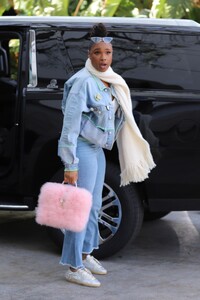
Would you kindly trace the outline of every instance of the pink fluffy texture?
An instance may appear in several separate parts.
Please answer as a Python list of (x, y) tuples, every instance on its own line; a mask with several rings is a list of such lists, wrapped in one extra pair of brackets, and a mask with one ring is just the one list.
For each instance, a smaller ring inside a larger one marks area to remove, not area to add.
[[(36, 209), (36, 222), (41, 225), (46, 225), (52, 227), (65, 229), (76, 232), (82, 231), (85, 227), (88, 221), (90, 211), (92, 203), (92, 196), (90, 192), (83, 188), (57, 183), (46, 182), (41, 188), (39, 197), (38, 201), (38, 205)], [(60, 201), (63, 200), (63, 203)]]

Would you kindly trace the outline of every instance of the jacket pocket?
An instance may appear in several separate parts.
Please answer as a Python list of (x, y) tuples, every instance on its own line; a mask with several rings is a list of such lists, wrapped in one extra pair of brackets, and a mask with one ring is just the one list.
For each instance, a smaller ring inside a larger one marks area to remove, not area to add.
[(85, 117), (82, 119), (80, 135), (92, 143), (93, 143), (99, 146), (104, 147), (106, 143), (107, 139), (107, 132), (97, 127), (89, 118)]

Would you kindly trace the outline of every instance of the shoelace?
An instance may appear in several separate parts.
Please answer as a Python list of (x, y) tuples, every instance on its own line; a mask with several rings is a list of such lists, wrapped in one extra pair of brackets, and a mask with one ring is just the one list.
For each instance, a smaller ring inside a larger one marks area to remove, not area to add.
[(100, 262), (94, 257), (93, 256), (89, 256), (90, 261), (91, 260), (93, 260), (100, 266), (101, 266)]
[(87, 274), (88, 275), (89, 275), (90, 280), (91, 278), (94, 279), (94, 277), (90, 271), (86, 268), (83, 268), (82, 270), (84, 273), (84, 270)]
[(89, 275), (90, 274), (91, 276), (91, 272), (86, 268), (82, 270), (86, 271)]

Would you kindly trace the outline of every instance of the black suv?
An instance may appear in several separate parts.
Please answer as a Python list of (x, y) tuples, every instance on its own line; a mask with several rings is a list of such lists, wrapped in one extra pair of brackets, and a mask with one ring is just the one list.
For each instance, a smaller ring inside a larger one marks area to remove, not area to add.
[[(176, 210), (200, 210), (200, 25), (190, 20), (141, 19), (127, 18), (46, 17), (0, 17), (0, 209), (9, 210), (35, 210), (41, 185), (48, 181), (62, 182), (63, 176), (63, 167), (57, 154), (57, 145), (62, 123), (61, 102), (64, 82), (85, 64), (89, 44), (88, 33), (92, 25), (100, 22), (104, 23), (113, 38), (114, 54), (113, 69), (124, 77), (131, 90), (134, 117), (143, 135), (150, 145), (157, 166), (144, 182), (119, 188), (119, 172), (118, 155), (116, 145), (112, 151), (105, 151), (107, 158), (107, 169), (103, 195), (102, 208), (99, 217), (99, 234), (100, 248), (95, 254), (99, 257), (106, 257), (119, 251), (131, 238), (136, 236), (142, 225), (143, 219), (156, 219)], [(59, 230), (48, 228), (53, 239), (61, 246), (64, 235)]]

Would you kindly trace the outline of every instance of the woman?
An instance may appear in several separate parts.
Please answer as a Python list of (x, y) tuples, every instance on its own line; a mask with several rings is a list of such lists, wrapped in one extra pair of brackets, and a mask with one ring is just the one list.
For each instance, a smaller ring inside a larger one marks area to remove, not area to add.
[(62, 131), (58, 147), (58, 154), (63, 162), (64, 166), (64, 182), (71, 184), (77, 183), (79, 187), (84, 187), (92, 193), (93, 197), (93, 202), (88, 223), (84, 231), (77, 233), (66, 231), (65, 234), (62, 254), (60, 263), (69, 266), (65, 276), (68, 281), (83, 285), (96, 287), (100, 286), (100, 282), (95, 278), (93, 274), (105, 275), (107, 271), (91, 254), (93, 250), (98, 248), (98, 214), (101, 207), (103, 186), (105, 173), (105, 159), (103, 148), (111, 150), (114, 142), (117, 141), (121, 171), (121, 185), (125, 185), (131, 182), (136, 182), (141, 181), (148, 177), (148, 174), (155, 165), (150, 152), (148, 143), (143, 139), (139, 130), (137, 127), (133, 118), (130, 94), (128, 87), (123, 79), (111, 69), (113, 50), (111, 42), (112, 38), (107, 36), (106, 28), (100, 23), (92, 28), (90, 36), (91, 43), (89, 49), (88, 57), (85, 67), (74, 75), (65, 83), (62, 106), (64, 117)]

